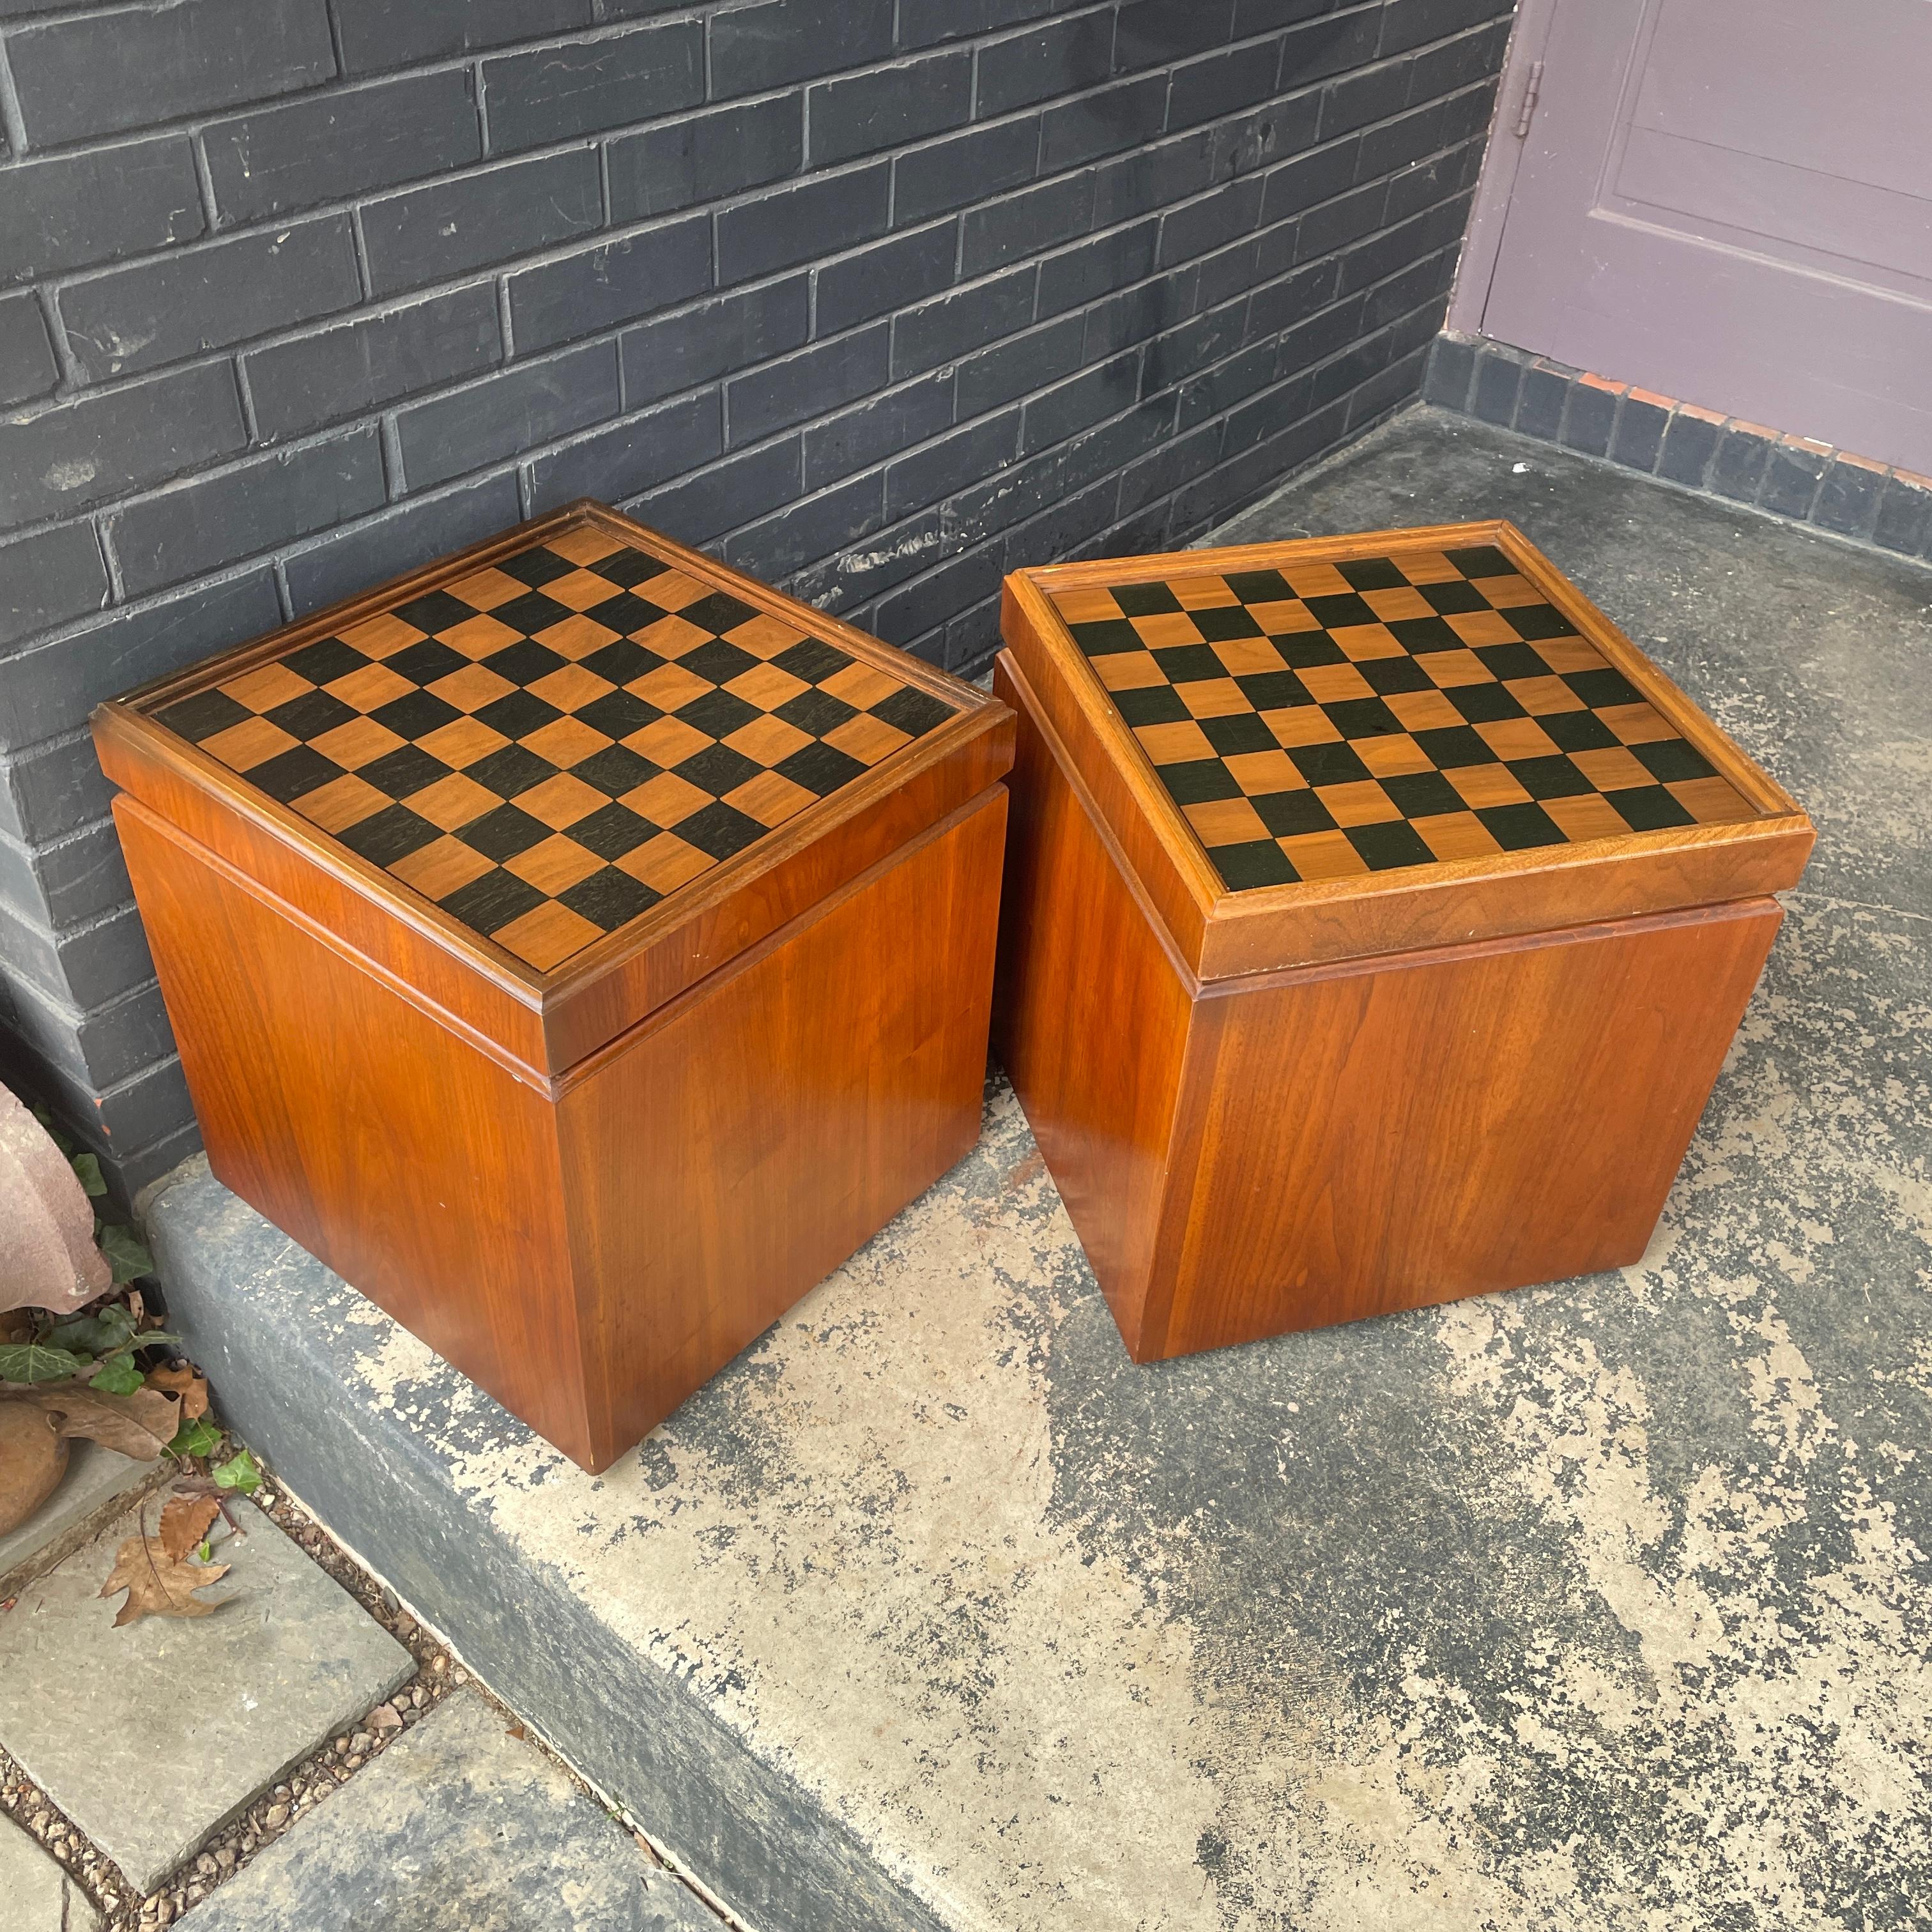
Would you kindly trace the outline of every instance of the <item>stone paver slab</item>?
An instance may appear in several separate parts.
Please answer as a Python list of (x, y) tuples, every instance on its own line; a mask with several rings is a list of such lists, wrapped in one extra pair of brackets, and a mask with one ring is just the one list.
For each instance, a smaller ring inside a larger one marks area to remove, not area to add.
[(248, 1532), (221, 1544), (230, 1574), (206, 1595), (229, 1599), (213, 1616), (188, 1621), (151, 1617), (119, 1630), (112, 1627), (119, 1600), (99, 1596), (121, 1538), (136, 1533), (137, 1513), (130, 1512), (21, 1592), (14, 1609), (0, 1617), (0, 1743), (138, 1888), (149, 1892), (241, 1808), (322, 1740), (386, 1697), (412, 1672), (410, 1655), (257, 1508), (244, 1503), (238, 1512)]
[(102, 1922), (99, 1913), (56, 1861), (27, 1833), (5, 1818), (0, 1816), (0, 1921), (12, 1932), (98, 1932)]
[(386, 1932), (722, 1932), (721, 1924), (682, 1883), (648, 1859), (629, 1835), (534, 1748), (509, 1736), (501, 1713), (480, 1696), (457, 1692), (181, 1922), (189, 1932), (331, 1932), (380, 1925)]
[(46, 1570), (98, 1531), (104, 1515), (153, 1485), (164, 1472), (160, 1464), (136, 1460), (84, 1439), (72, 1442), (68, 1467), (58, 1488), (34, 1516), (0, 1538), (0, 1600), (10, 1595), (32, 1575)]

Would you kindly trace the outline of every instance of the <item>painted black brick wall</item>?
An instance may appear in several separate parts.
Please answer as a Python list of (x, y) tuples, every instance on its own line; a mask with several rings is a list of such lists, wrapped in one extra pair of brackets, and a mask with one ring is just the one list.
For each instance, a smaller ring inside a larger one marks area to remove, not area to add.
[(998, 585), (1018, 562), (1186, 543), (1282, 477), (1412, 399), (1443, 311), (1506, 39), (1510, 0), (194, 0), (111, 9), (4, 0), (0, 2), (0, 1067), (50, 1098), (133, 1186), (192, 1149), (190, 1114), (85, 728), (96, 701), (577, 495), (599, 496), (948, 667), (973, 673), (994, 649)]

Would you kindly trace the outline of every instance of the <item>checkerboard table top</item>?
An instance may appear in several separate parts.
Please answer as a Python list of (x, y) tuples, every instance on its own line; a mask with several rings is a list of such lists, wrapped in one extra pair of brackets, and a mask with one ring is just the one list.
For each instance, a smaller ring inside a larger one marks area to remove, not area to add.
[(1688, 702), (1513, 532), (1510, 556), (1491, 526), (1459, 542), (1453, 532), (1382, 532), (1360, 541), (1124, 560), (1114, 581), (1102, 564), (1037, 574), (1059, 624), (1229, 892), (1351, 878), (1690, 827), (1739, 824), (1793, 808), (1706, 724), (1684, 719)]
[(157, 706), (155, 721), (314, 826), (540, 973), (548, 973), (847, 787), (956, 714), (956, 705), (892, 666), (898, 653), (830, 641), (814, 612), (772, 597), (757, 608), (674, 546), (666, 554), (608, 516), (551, 529), (484, 562), (458, 561), (446, 581), (412, 580), (392, 605), (365, 608), (326, 635), (297, 634), (284, 652), (237, 653), (242, 668)]

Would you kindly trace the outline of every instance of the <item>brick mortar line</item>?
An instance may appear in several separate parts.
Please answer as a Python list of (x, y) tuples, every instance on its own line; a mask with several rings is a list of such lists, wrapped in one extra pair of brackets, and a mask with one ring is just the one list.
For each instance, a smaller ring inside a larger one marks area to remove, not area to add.
[[(684, 394), (657, 399), (635, 412), (625, 411), (518, 452), (514, 458), (483, 464), (454, 478), (443, 479), (430, 489), (394, 498), (381, 507), (358, 518), (277, 546), (273, 551), (253, 552), (249, 557), (223, 564), (213, 572), (184, 579), (146, 593), (133, 600), (105, 608), (115, 612), (134, 614), (176, 596), (193, 594), (194, 590), (214, 587), (258, 567), (260, 559), (272, 555), (277, 562), (307, 554), (323, 546), (342, 531), (356, 529), (382, 519), (389, 512), (406, 506), (430, 502), (490, 476), (506, 473), (518, 475), (522, 464), (586, 444), (634, 416), (648, 416), (715, 388), (720, 392), (722, 411), (723, 393), (731, 382), (774, 367), (809, 348), (848, 340), (868, 329), (876, 328), (881, 318), (874, 317), (814, 342), (735, 370)], [(219, 459), (210, 465), (97, 507), (90, 514), (100, 520), (194, 490), (205, 484), (239, 473), (250, 464), (298, 455), (342, 442), (357, 430), (374, 423), (380, 427), (402, 404), (388, 406), (384, 411), (358, 416)], [(1294, 276), (1324, 262), (1341, 259), (1352, 250), (1362, 248), (1447, 205), (1468, 190), (1459, 190), (1438, 202), (1354, 238), (1328, 254), (1295, 263), (1268, 281), (1256, 284), (1216, 308), (1197, 311), (1171, 330), (1127, 346), (1141, 348), (1174, 333), (1204, 316), (1241, 302), (1252, 304), (1256, 296), (1276, 287)], [(407, 406), (437, 400), (485, 387), (515, 366), (526, 369), (540, 366), (542, 362), (609, 341), (620, 340), (624, 331), (640, 325), (634, 320), (548, 349), (519, 365), (506, 362), (490, 370), (407, 398)], [(881, 472), (892, 462), (938, 441), (953, 432), (987, 420), (1006, 409), (1019, 406), (1084, 376), (1111, 357), (1084, 366), (1048, 383), (966, 418), (955, 417), (945, 428), (883, 459), (820, 488), (825, 489), (851, 482), (876, 467)], [(972, 356), (1012, 339), (1033, 327), (1087, 316), (1119, 297), (1167, 280), (1174, 270), (1156, 268), (1142, 279), (1109, 291), (1088, 302), (1043, 319), (1036, 311), (1025, 327), (989, 340), (934, 366), (934, 369), (956, 368)], [(35, 635), (0, 655), (0, 668), (81, 634), (99, 622), (101, 612), (94, 611)], [(725, 460), (766, 448), (812, 426), (812, 422), (790, 425), (734, 450), (724, 450), (706, 464), (651, 488), (654, 489), (704, 473), (706, 470)], [(1411, 262), (1346, 296), (1340, 296), (1299, 319), (1292, 326), (1302, 327), (1410, 272), (1417, 264)], [(934, 373), (929, 368), (891, 381), (867, 397), (842, 406), (813, 422), (830, 421), (879, 398), (907, 390)], [(1195, 381), (1256, 346), (1257, 341), (1244, 342), (1226, 356), (1178, 380), (1176, 388)], [(9, 535), (23, 539), (73, 520), (71, 513), (23, 526)], [(689, 314), (722, 292), (714, 290), (678, 308), (658, 312), (664, 317)], [(211, 363), (234, 361), (239, 382), (238, 356), (244, 350), (208, 356), (199, 364), (171, 365), (178, 368), (206, 366)], [(1352, 187), (1337, 196), (1290, 218), (1279, 226), (1286, 226), (1358, 190)], [(1010, 272), (1012, 265), (1006, 265), (962, 286), (967, 290), (982, 285)], [(745, 290), (774, 285), (800, 272), (796, 268), (780, 272), (762, 282), (742, 285)], [(55, 740), (51, 738), (15, 748), (7, 755), (14, 758)], [(1225, 246), (1238, 247), (1270, 231), (1252, 230)], [(1131, 220), (1100, 233), (1114, 232), (1135, 224)], [(163, 372), (155, 371), (133, 380), (154, 380)], [(1190, 258), (1195, 263), (1220, 251), (1210, 249), (1206, 256)], [(1090, 234), (1071, 246), (1077, 247), (1096, 238)], [(820, 491), (794, 500), (807, 502)], [(278, 338), (262, 338), (255, 346)], [(951, 294), (961, 292), (956, 288), (944, 292)], [(1046, 258), (1034, 258), (1036, 266)]]

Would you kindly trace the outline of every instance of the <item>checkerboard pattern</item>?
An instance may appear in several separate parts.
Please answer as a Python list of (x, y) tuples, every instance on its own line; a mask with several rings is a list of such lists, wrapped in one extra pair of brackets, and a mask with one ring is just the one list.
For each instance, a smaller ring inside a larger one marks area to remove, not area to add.
[(159, 721), (459, 920), (542, 971), (550, 970), (934, 728), (954, 711), (946, 702), (604, 531), (584, 524), (172, 704)]
[(1493, 545), (1415, 550), (1220, 575), (1187, 572), (1183, 558), (1168, 580), (1060, 592), (1052, 599), (1079, 650), (1232, 890), (1349, 876), (1759, 814)]

